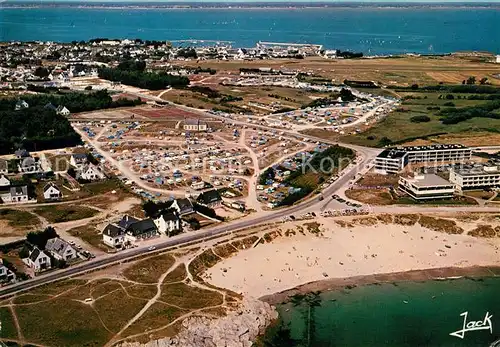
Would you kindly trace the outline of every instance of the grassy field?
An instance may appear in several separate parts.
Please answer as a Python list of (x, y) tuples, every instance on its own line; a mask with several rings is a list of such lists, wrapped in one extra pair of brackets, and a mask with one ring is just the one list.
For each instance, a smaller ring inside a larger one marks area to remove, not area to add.
[(66, 231), (73, 236), (77, 237), (81, 239), (85, 242), (95, 247), (105, 251), (110, 249), (102, 243), (102, 234), (92, 225), (86, 225), (84, 226), (77, 227)]
[[(455, 142), (463, 142), (469, 140), (467, 144), (473, 141), (477, 145), (497, 144), (500, 137), (500, 119), (475, 118), (455, 124), (444, 124), (440, 121), (439, 110), (430, 110), (429, 107), (438, 107), (442, 110), (451, 107), (444, 104), (451, 102), (458, 108), (482, 104), (486, 101), (457, 99), (458, 96), (466, 98), (467, 94), (454, 94), (455, 100), (440, 99), (439, 96), (443, 94), (434, 92), (408, 93), (400, 93), (402, 97), (409, 96), (417, 97), (421, 99), (414, 99), (404, 100), (402, 106), (390, 114), (383, 120), (359, 134), (343, 136), (340, 140), (350, 143), (373, 147), (381, 146), (383, 143), (382, 139), (388, 139), (394, 143), (416, 143), (423, 144), (422, 140), (426, 143), (436, 142), (441, 143), (434, 138), (445, 138), (452, 135)], [(431, 121), (418, 123), (410, 121), (413, 116), (428, 116)], [(477, 134), (489, 134), (479, 139)]]
[(55, 205), (53, 206), (45, 206), (36, 208), (33, 212), (44, 218), (50, 223), (58, 223), (78, 220), (92, 217), (99, 213), (99, 211), (85, 206), (65, 205)]
[(128, 279), (134, 281), (145, 283), (153, 283), (157, 282), (161, 273), (165, 272), (174, 264), (175, 260), (170, 254), (164, 254), (152, 257), (140, 261), (133, 264), (124, 271), (124, 276)]
[(487, 62), (493, 59), (492, 54), (480, 54), (473, 57), (457, 54), (452, 56), (438, 57), (412, 57), (408, 56), (395, 58), (359, 59), (346, 59), (330, 60), (317, 57), (302, 59), (284, 59), (264, 61), (260, 60), (250, 61), (220, 61), (212, 60), (206, 61), (178, 62), (182, 65), (208, 67), (216, 69), (218, 73), (222, 71), (238, 72), (241, 67), (251, 68), (268, 67), (276, 69), (284, 68), (305, 71), (309, 71), (319, 76), (332, 79), (338, 83), (346, 79), (355, 80), (364, 80), (380, 82), (387, 85), (401, 84), (410, 85), (414, 83), (426, 84), (447, 83), (459, 83), (473, 75), (478, 80), (486, 76), (492, 84), (500, 85), (500, 79), (493, 77), (498, 71), (498, 66)]
[(0, 209), (0, 220), (6, 221), (10, 227), (23, 229), (25, 228), (36, 227), (40, 225), (40, 220), (36, 216), (29, 212), (23, 210), (7, 209)]

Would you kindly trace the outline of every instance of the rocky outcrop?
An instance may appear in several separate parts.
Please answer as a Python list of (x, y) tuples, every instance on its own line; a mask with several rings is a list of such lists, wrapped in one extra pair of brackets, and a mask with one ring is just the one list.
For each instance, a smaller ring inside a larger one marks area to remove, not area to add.
[(250, 347), (258, 335), (263, 333), (266, 328), (273, 320), (277, 319), (278, 315), (275, 308), (266, 303), (259, 300), (251, 299), (244, 299), (237, 309), (231, 312), (225, 317), (219, 318), (199, 317), (201, 316), (187, 318), (183, 321), (181, 330), (177, 336), (171, 338), (167, 338), (151, 341), (145, 344), (135, 343), (123, 343), (121, 347), (217, 347)]

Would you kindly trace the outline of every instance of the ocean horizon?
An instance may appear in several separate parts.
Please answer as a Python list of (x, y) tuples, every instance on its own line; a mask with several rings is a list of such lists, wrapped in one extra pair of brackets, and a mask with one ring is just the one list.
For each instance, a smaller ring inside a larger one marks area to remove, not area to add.
[(284, 8), (246, 9), (236, 8), (231, 10), (216, 8), (181, 9), (157, 8), (153, 9), (135, 8), (111, 8), (43, 7), (0, 7), (0, 41), (44, 41), (65, 42), (89, 40), (94, 38), (160, 40), (171, 41), (175, 44), (182, 40), (213, 41), (228, 41), (235, 47), (254, 47), (258, 41), (284, 42), (320, 44), (327, 49), (338, 49), (362, 52), (366, 55), (382, 55), (411, 53), (426, 54), (443, 54), (460, 51), (485, 51), (500, 54), (500, 10), (493, 8), (401, 8), (367, 7), (343, 8)]

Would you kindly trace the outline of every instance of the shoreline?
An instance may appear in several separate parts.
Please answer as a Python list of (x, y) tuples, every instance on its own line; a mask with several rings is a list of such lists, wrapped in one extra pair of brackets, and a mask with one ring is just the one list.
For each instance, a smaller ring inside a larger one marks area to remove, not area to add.
[(470, 266), (468, 267), (454, 267), (432, 268), (426, 269), (364, 275), (341, 278), (332, 278), (309, 282), (280, 292), (260, 297), (259, 300), (263, 301), (271, 305), (275, 305), (285, 303), (289, 301), (291, 297), (297, 294), (305, 294), (316, 291), (324, 292), (341, 290), (348, 286), (362, 286), (374, 284), (397, 282), (416, 282), (446, 280), (450, 280), (462, 278), (477, 278), (500, 277), (500, 266)]

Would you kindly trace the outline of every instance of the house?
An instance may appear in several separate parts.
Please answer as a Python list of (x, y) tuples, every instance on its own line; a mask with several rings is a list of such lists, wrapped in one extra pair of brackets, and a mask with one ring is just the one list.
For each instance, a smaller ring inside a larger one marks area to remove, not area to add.
[(22, 100), (18, 100), (15, 105), (15, 110), (18, 111), (20, 110), (29, 108), (29, 104), (26, 101)]
[(44, 199), (47, 200), (58, 200), (63, 197), (62, 196), (62, 192), (61, 191), (54, 183), (50, 182), (51, 183), (46, 184), (43, 190)]
[(165, 211), (156, 218), (154, 222), (159, 232), (167, 235), (167, 236), (174, 232), (181, 231), (181, 222), (179, 216), (177, 212), (171, 211)]
[(175, 209), (177, 212), (181, 217), (195, 212), (192, 204), (190, 200), (186, 198), (180, 198), (182, 199), (177, 199), (172, 203), (171, 208)]
[(184, 122), (184, 127), (183, 125), (184, 130), (189, 131), (206, 131), (208, 128), (206, 123), (198, 119), (189, 119)]
[(17, 159), (21, 159), (25, 158), (30, 157), (30, 153), (27, 150), (23, 149), (19, 149), (14, 152), (14, 153)]
[(42, 169), (39, 161), (35, 160), (36, 159), (30, 156), (23, 159), (22, 160), (20, 164), (18, 166), (19, 171), (22, 173), (36, 173), (42, 171)]
[(199, 181), (195, 182), (192, 182), (191, 187), (192, 189), (196, 190), (200, 190), (204, 189), (205, 185), (205, 182), (203, 181)]
[(108, 224), (103, 231), (103, 243), (108, 246), (114, 248), (120, 249), (124, 246), (125, 240), (126, 230), (114, 224)]
[(14, 282), (16, 278), (14, 272), (5, 266), (3, 261), (4, 260), (0, 259), (0, 282), (4, 283), (9, 282)]
[(55, 259), (67, 261), (72, 260), (77, 258), (77, 253), (76, 249), (72, 247), (69, 243), (58, 237), (54, 237), (56, 238), (49, 239), (45, 247), (45, 251), (51, 254)]
[(79, 168), (85, 165), (88, 161), (87, 155), (84, 153), (74, 153), (76, 154), (72, 154), (70, 158), (70, 164), (74, 167)]
[[(10, 187), (10, 202), (14, 203), (17, 202), (26, 202), (29, 200), (28, 191), (28, 187), (26, 186), (17, 186), (13, 187)], [(8, 201), (3, 201), (6, 202)]]
[(94, 165), (90, 163), (85, 165), (78, 171), (77, 175), (77, 179), (81, 179), (91, 181), (98, 180), (106, 178), (105, 177), (104, 173), (101, 172), (99, 168)]
[(0, 178), (0, 187), (6, 187), (10, 186), (10, 180), (3, 175), (1, 175)]
[(42, 250), (35, 246), (30, 252), (28, 258), (22, 260), (26, 262), (26, 264), (37, 272), (48, 269), (51, 267), (51, 261), (49, 256)]
[(207, 206), (205, 207), (215, 208), (221, 205), (222, 203), (222, 199), (218, 191), (214, 189), (202, 193), (198, 196), (197, 201), (200, 205)]
[(0, 159), (0, 174), (8, 174), (8, 162), (9, 161), (5, 160)]
[(59, 115), (65, 116), (69, 116), (71, 113), (65, 106), (59, 105), (56, 110), (56, 113)]
[(158, 230), (155, 223), (152, 219), (149, 218), (132, 224), (127, 228), (127, 232), (125, 238), (129, 241), (133, 242), (150, 238), (154, 237), (158, 235)]

